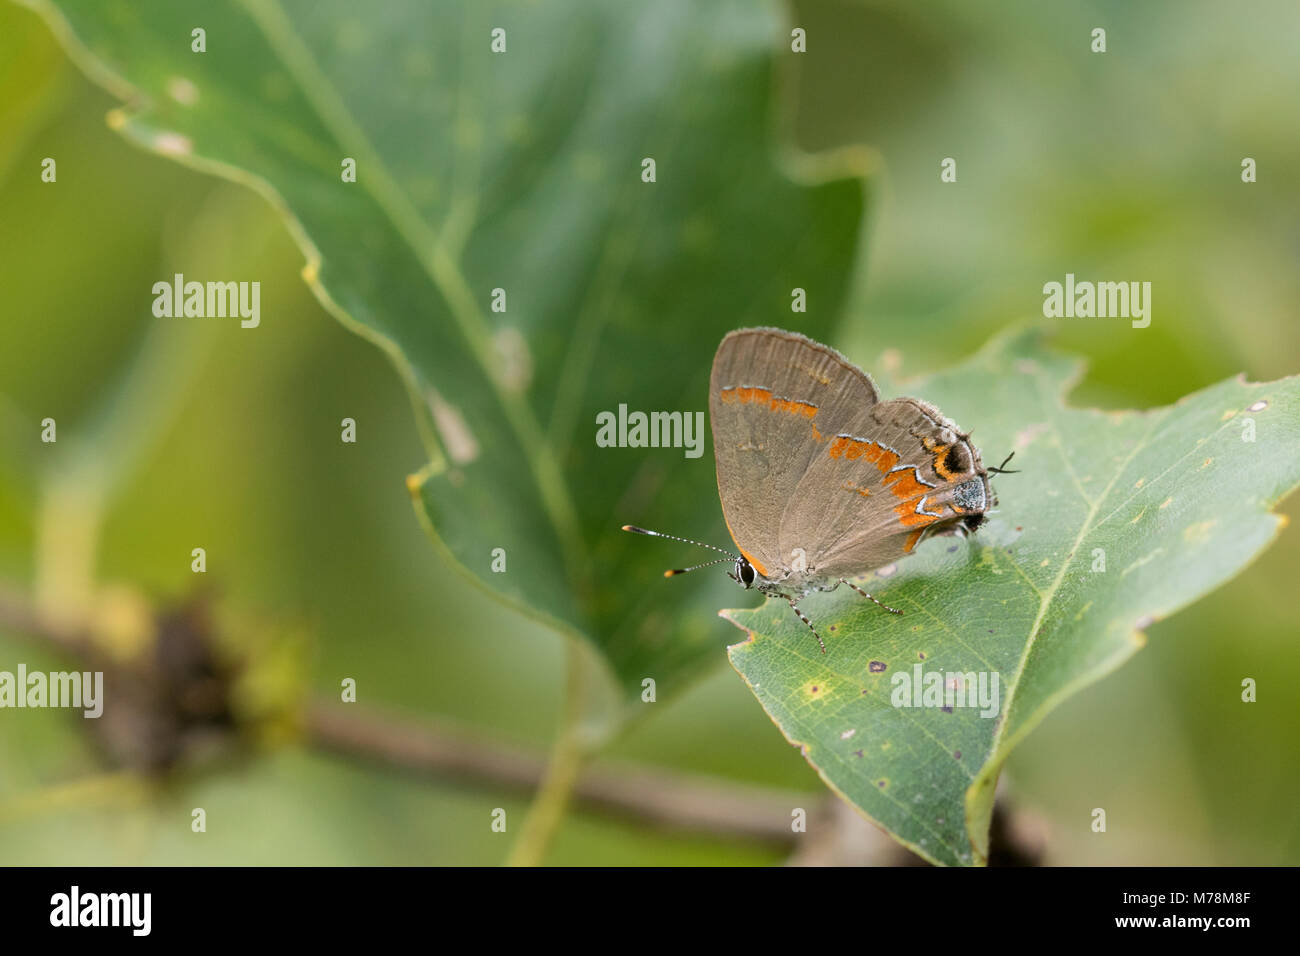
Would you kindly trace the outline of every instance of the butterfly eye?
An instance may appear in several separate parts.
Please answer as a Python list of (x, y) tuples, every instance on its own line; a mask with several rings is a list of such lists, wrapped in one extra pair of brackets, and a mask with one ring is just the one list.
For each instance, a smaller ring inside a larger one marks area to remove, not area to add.
[(743, 587), (747, 589), (753, 586), (755, 579), (755, 571), (748, 561), (741, 559), (736, 566), (736, 576)]

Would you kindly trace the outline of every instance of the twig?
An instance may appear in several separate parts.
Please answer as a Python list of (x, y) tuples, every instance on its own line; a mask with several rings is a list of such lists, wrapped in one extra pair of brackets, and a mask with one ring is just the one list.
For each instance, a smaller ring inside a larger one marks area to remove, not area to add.
[(541, 866), (573, 797), (577, 781), (594, 749), (584, 733), (584, 725), (595, 704), (595, 679), (593, 664), (587, 657), (577, 638), (569, 637), (566, 641), (566, 676), (564, 706), (560, 724), (545, 772), (507, 859), (507, 864), (513, 866)]
[[(822, 797), (803, 791), (787, 791), (629, 764), (603, 763), (575, 777), (571, 799), (582, 808), (665, 830), (677, 830), (780, 847), (793, 845), (797, 836), (790, 828), (792, 808), (821, 802)], [(547, 771), (547, 760), (536, 752), (430, 722), (383, 714), (332, 700), (322, 700), (308, 705), (304, 718), (304, 736), (306, 745), (387, 768), (476, 787), (495, 787), (523, 794), (536, 792)], [(95, 651), (86, 633), (41, 614), (30, 599), (18, 589), (0, 583), (0, 630), (40, 641), (71, 657), (84, 659)]]
[[(805, 791), (785, 790), (629, 763), (605, 761), (574, 775), (567, 798), (582, 809), (624, 819), (646, 827), (760, 844), (776, 849), (795, 850), (790, 865), (903, 865), (921, 862), (834, 797)], [(302, 722), (305, 745), (389, 769), (478, 788), (494, 788), (517, 793), (534, 793), (547, 775), (547, 760), (535, 752), (431, 721), (387, 714), (324, 698), (307, 706)], [(36, 639), (80, 660), (96, 653), (86, 633), (42, 615), (20, 590), (0, 584), (0, 630)], [(994, 859), (995, 864), (1032, 864), (1041, 857), (1041, 833), (1029, 852)], [(1024, 840), (1008, 837), (995, 814), (994, 843), (1012, 850)], [(793, 808), (808, 809), (808, 833), (795, 833), (791, 826)], [(1005, 802), (1000, 796), (997, 811), (1005, 814)]]
[[(663, 829), (698, 833), (777, 846), (791, 846), (800, 835), (791, 831), (791, 809), (822, 801), (820, 795), (741, 784), (705, 776), (625, 764), (603, 763), (578, 776), (572, 791), (572, 801), (583, 809), (605, 813)], [(306, 725), (307, 743), (322, 749), (404, 771), (470, 785), (497, 787), (517, 792), (531, 792), (543, 778), (547, 762), (533, 752), (439, 726), (359, 710), (356, 705), (320, 701), (309, 708)]]

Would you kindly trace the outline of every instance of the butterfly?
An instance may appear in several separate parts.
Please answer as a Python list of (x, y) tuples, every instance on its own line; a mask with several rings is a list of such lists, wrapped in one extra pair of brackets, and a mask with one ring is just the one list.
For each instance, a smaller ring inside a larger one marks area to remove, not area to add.
[(892, 614), (901, 614), (849, 580), (906, 556), (931, 535), (974, 533), (997, 503), (989, 475), (1015, 473), (1006, 469), (1011, 455), (997, 468), (986, 468), (970, 436), (928, 402), (906, 396), (882, 402), (872, 378), (836, 351), (799, 334), (771, 327), (733, 330), (722, 340), (712, 364), (709, 404), (718, 486), (724, 518), (738, 554), (697, 541), (626, 524), (623, 530), (681, 541), (718, 551), (724, 558), (664, 573), (672, 576), (731, 561), (730, 575), (741, 587), (784, 599), (826, 652), (822, 637), (798, 604), (807, 595), (847, 586)]

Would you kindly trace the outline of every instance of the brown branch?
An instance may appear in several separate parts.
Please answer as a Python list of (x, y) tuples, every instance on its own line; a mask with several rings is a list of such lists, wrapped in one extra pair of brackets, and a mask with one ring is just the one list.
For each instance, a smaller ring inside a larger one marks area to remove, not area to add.
[[(603, 764), (590, 768), (578, 781), (573, 798), (580, 807), (662, 829), (685, 831), (776, 846), (791, 846), (799, 835), (791, 831), (791, 810), (804, 805), (819, 813), (825, 797), (802, 791), (786, 791), (629, 764)], [(417, 722), (326, 700), (310, 704), (303, 718), (306, 745), (387, 768), (477, 787), (499, 788), (526, 795), (535, 791), (545, 773), (545, 758), (532, 751), (430, 722)], [(0, 584), (0, 629), (50, 646), (79, 661), (98, 656), (86, 627), (75, 628), (40, 613), (22, 590)]]
[[(584, 809), (626, 818), (662, 829), (686, 831), (789, 847), (800, 835), (791, 831), (791, 810), (800, 806), (820, 807), (823, 797), (804, 791), (786, 791), (630, 764), (600, 763), (583, 774), (574, 791), (574, 802)], [(362, 711), (354, 704), (319, 702), (308, 708), (305, 737), (310, 745), (391, 768), (460, 783), (501, 788), (520, 793), (530, 793), (541, 782), (545, 761), (533, 752), (441, 726)]]
[[(713, 777), (627, 763), (602, 762), (588, 769), (577, 782), (572, 798), (578, 807), (659, 829), (749, 842), (791, 851), (790, 865), (903, 865), (922, 862), (834, 796), (745, 784)], [(307, 705), (303, 720), (303, 739), (307, 746), (377, 766), (461, 785), (531, 794), (544, 778), (545, 759), (536, 752), (434, 722), (387, 714), (325, 699)], [(68, 656), (82, 660), (98, 657), (86, 627), (73, 627), (41, 614), (22, 591), (0, 584), (0, 630), (47, 643)], [(792, 811), (799, 806), (808, 810), (807, 833), (792, 830)], [(1035, 854), (993, 860), (1002, 863), (1034, 863)], [(995, 816), (994, 844), (1016, 843), (1003, 837)]]

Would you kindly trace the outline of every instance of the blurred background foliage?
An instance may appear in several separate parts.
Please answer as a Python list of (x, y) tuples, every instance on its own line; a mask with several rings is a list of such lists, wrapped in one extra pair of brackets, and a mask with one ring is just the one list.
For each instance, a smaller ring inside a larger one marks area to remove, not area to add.
[[(499, 863), (511, 836), (491, 833), (488, 813), (499, 805), (521, 821), (525, 798), (376, 770), (294, 744), (293, 704), (306, 693), (335, 697), (341, 678), (353, 676), (363, 702), (418, 717), (437, 717), (540, 751), (549, 744), (563, 685), (563, 649), (558, 638), (492, 603), (440, 563), (416, 521), (403, 481), (423, 460), (408, 400), (385, 357), (320, 310), (298, 274), (303, 260), (271, 210), (252, 194), (131, 148), (103, 121), (115, 103), (67, 60), (44, 24), (28, 10), (0, 4), (0, 580), (29, 585), (35, 575), (53, 448), (66, 453), (63, 438), (123, 397), (119, 385), (129, 369), (165, 357), (151, 433), (111, 499), (97, 540), (98, 584), (173, 606), (194, 595), (188, 554), (201, 541), (221, 569), (206, 575), (224, 619), (239, 620), (263, 654), (259, 693), (286, 706), (252, 757), (168, 778), (165, 786), (115, 772), (82, 719), (50, 710), (0, 713), (0, 863)], [(1151, 280), (1155, 319), (1140, 331), (1101, 319), (1062, 323), (1057, 341), (1091, 360), (1073, 401), (1106, 407), (1150, 407), (1244, 370), (1253, 380), (1300, 370), (1300, 61), (1293, 55), (1300, 14), (1294, 3), (1005, 4), (996, 13), (953, 2), (926, 4), (802, 0), (790, 19), (808, 31), (809, 54), (784, 57), (783, 125), (802, 147), (863, 143), (878, 151), (867, 271), (836, 345), (869, 366), (888, 348), (901, 354), (905, 374), (953, 363), (1008, 323), (1041, 316), (1042, 284), (1071, 272), (1082, 278)], [(1294, 527), (1247, 574), (1149, 632), (1150, 646), (1114, 676), (1066, 701), (1013, 755), (1007, 771), (1017, 807), (1045, 835), (1047, 863), (1267, 864), (1300, 862), (1300, 675), (1290, 600), (1300, 556)], [(810, 807), (826, 792), (722, 659), (737, 632), (717, 620), (718, 669), (612, 747), (612, 757), (807, 792)], [(657, 833), (577, 811), (567, 817), (549, 861), (593, 864), (777, 863), (781, 851), (724, 840)], [(262, 279), (262, 325), (254, 335), (228, 325), (168, 323), (164, 329), (141, 291), (172, 272), (254, 275)], [(63, 659), (0, 632), (0, 667), (59, 668)], [(39, 181), (41, 158), (59, 157), (57, 187)], [(56, 417), (60, 444), (37, 441), (40, 419)], [(1239, 703), (1241, 677), (1259, 680), (1259, 704)], [(357, 419), (360, 444), (338, 442), (338, 421)], [(189, 831), (190, 808), (205, 807), (209, 824), (202, 837)], [(1089, 53), (1089, 30), (1106, 27), (1109, 52)], [(941, 186), (939, 161), (958, 159), (958, 183)], [(1240, 159), (1259, 162), (1259, 183), (1240, 183)], [(1093, 807), (1108, 809), (1108, 834), (1088, 828)], [(1053, 480), (1030, 463), (1020, 480)]]

